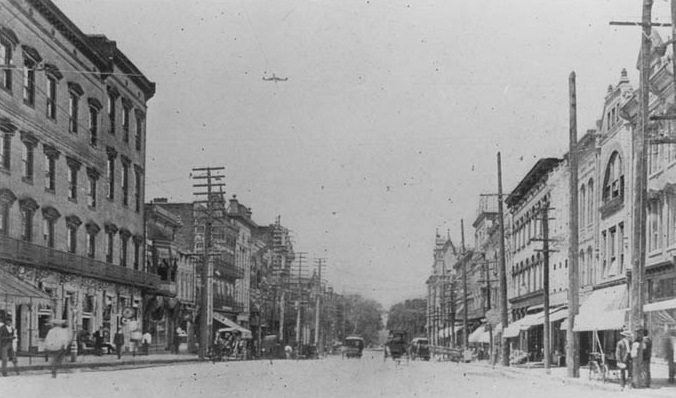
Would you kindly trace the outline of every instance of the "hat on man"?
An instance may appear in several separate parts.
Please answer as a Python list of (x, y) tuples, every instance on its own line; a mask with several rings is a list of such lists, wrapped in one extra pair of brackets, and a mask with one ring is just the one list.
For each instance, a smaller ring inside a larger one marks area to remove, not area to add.
[(633, 336), (632, 332), (628, 331), (629, 330), (625, 330), (620, 333), (620, 334), (625, 337), (631, 337), (629, 338), (633, 337)]

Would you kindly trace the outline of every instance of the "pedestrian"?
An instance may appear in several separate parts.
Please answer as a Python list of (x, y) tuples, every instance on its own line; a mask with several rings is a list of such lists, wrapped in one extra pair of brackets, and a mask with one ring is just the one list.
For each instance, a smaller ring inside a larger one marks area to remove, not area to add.
[(650, 339), (648, 329), (644, 328), (642, 331), (642, 369), (644, 377), (646, 387), (650, 387), (651, 381), (651, 374), (650, 367), (652, 348), (652, 340)]
[(179, 354), (180, 342), (181, 336), (183, 333), (183, 331), (180, 326), (178, 326), (175, 331), (173, 342), (173, 353), (175, 354)]
[(676, 364), (674, 360), (674, 341), (676, 332), (672, 329), (667, 331), (667, 332), (663, 339), (663, 347), (664, 355), (668, 365), (668, 382), (673, 385), (675, 381), (676, 371)]
[(94, 345), (94, 351), (95, 355), (100, 356), (103, 354), (103, 350), (104, 334), (102, 330), (103, 329), (99, 327), (94, 333), (93, 335)]
[(631, 367), (632, 367), (630, 354), (631, 346), (632, 332), (626, 331), (621, 332), (622, 338), (617, 342), (615, 354), (619, 371), (620, 371), (621, 385), (623, 391), (625, 387), (628, 378), (631, 384)]
[(149, 345), (150, 345), (152, 341), (152, 337), (149, 331), (147, 330), (146, 330), (142, 337), (142, 350), (145, 355), (149, 355)]
[(121, 330), (122, 329), (118, 329), (114, 336), (114, 338), (113, 342), (115, 346), (116, 350), (117, 358), (121, 359), (122, 348), (124, 344), (124, 336)]
[(7, 364), (8, 360), (13, 362), (16, 373), (19, 374), (18, 361), (17, 363), (16, 353), (13, 347), (14, 341), (16, 338), (15, 330), (12, 326), (12, 322), (11, 318), (7, 317), (4, 323), (0, 328), (0, 358), (2, 362), (2, 376), (7, 376)]
[(44, 345), (45, 350), (48, 354), (53, 356), (52, 363), (52, 377), (56, 378), (58, 369), (69, 350), (72, 339), (72, 334), (65, 320), (52, 320), (52, 326), (45, 338)]

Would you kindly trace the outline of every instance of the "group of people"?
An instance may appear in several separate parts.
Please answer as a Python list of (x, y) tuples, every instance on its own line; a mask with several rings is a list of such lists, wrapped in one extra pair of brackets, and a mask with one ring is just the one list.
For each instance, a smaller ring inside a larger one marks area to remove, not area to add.
[[(651, 382), (650, 363), (652, 352), (652, 341), (649, 336), (647, 329), (642, 329), (637, 331), (636, 335), (630, 331), (626, 330), (621, 332), (622, 338), (617, 342), (615, 354), (620, 375), (621, 386), (623, 391), (627, 384), (627, 378), (631, 383), (633, 372), (633, 364), (637, 361), (641, 361), (640, 369), (642, 373), (642, 379), (645, 380), (646, 386), (649, 387)], [(642, 353), (639, 358), (639, 348)]]

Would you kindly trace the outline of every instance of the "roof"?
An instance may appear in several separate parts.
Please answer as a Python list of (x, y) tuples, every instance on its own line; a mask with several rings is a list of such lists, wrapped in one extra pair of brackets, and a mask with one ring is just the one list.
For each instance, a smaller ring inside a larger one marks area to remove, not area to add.
[(554, 158), (540, 158), (533, 167), (519, 183), (515, 189), (508, 195), (505, 201), (508, 207), (513, 207), (524, 198), (530, 189), (544, 176), (561, 163), (564, 159)]

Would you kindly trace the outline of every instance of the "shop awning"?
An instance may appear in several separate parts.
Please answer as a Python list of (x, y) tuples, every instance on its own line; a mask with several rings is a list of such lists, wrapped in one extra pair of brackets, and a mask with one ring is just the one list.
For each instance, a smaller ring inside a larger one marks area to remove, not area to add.
[(674, 309), (676, 309), (676, 299), (671, 299), (669, 300), (668, 300), (657, 302), (646, 304), (644, 306), (644, 312), (660, 311)]
[(9, 273), (4, 271), (0, 271), (0, 302), (5, 302), (19, 304), (40, 303), (44, 303), (48, 304), (52, 302), (52, 298), (46, 293), (40, 290), (28, 283)]
[(575, 318), (574, 332), (578, 332), (600, 330), (619, 330), (624, 328), (627, 309), (627, 290), (626, 285), (618, 285), (594, 291), (581, 306), (578, 314)]
[(508, 326), (503, 332), (503, 337), (508, 338), (513, 338), (518, 336), (521, 330), (526, 330), (535, 325), (542, 324), (543, 322), (543, 312), (533, 314), (529, 314), (522, 318), (508, 325)]
[(213, 319), (222, 324), (227, 328), (232, 328), (230, 329), (238, 330), (242, 333), (242, 337), (247, 338), (252, 338), (252, 334), (251, 331), (241, 326), (235, 322), (231, 320), (224, 315), (217, 312), (213, 312)]
[(481, 335), (485, 332), (485, 328), (482, 324), (482, 326), (480, 326), (470, 334), (469, 334), (468, 338), (468, 342), (471, 343), (479, 343), (480, 341)]
[[(567, 318), (568, 314), (568, 310), (566, 306), (561, 308), (555, 309), (551, 311), (550, 312), (550, 323), (556, 322)], [(543, 321), (544, 323), (544, 319), (543, 317)]]

